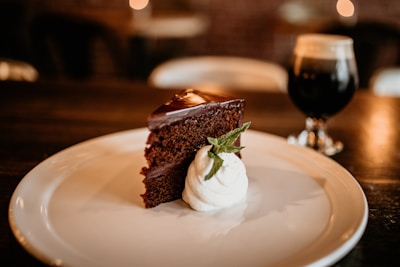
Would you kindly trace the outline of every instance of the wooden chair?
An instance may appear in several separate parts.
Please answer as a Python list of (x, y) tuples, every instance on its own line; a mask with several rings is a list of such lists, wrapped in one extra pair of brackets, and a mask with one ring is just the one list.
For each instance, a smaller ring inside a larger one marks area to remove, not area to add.
[[(124, 69), (123, 52), (119, 42), (120, 42), (113, 30), (98, 22), (74, 15), (53, 13), (46, 13), (38, 16), (32, 21), (30, 29), (35, 64), (42, 76), (55, 78), (54, 77), (64, 76), (75, 79), (86, 79), (95, 74), (95, 68), (94, 64), (96, 57), (102, 57), (106, 56), (111, 58), (115, 71), (116, 75), (124, 75)], [(104, 49), (103, 53), (95, 54), (95, 42), (103, 44)]]

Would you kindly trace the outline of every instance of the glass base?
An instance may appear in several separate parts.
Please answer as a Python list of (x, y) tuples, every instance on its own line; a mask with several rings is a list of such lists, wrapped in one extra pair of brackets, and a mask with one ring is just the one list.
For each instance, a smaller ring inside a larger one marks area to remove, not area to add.
[(326, 129), (326, 124), (325, 120), (321, 119), (311, 118), (306, 118), (306, 129), (302, 131), (299, 135), (290, 135), (287, 139), (288, 143), (302, 146), (311, 148), (319, 152), (328, 156), (331, 156), (340, 152), (343, 150), (343, 143), (339, 141), (333, 141), (331, 137), (327, 134)]

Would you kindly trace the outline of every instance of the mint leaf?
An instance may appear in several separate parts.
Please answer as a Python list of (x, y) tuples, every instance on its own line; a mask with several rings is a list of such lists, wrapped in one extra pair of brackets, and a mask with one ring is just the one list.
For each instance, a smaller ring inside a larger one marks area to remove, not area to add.
[(209, 157), (214, 159), (212, 168), (209, 173), (205, 176), (205, 180), (209, 180), (211, 177), (215, 175), (222, 165), (224, 160), (217, 155), (209, 151), (208, 150), (208, 155)]
[(237, 147), (233, 145), (242, 132), (246, 131), (250, 126), (251, 122), (246, 122), (239, 128), (237, 128), (225, 134), (218, 138), (209, 137), (207, 138), (208, 142), (212, 145), (211, 149), (208, 152), (208, 156), (214, 160), (213, 165), (209, 173), (205, 176), (205, 180), (209, 180), (212, 176), (216, 174), (222, 165), (224, 160), (217, 155), (220, 153), (236, 153), (245, 147)]

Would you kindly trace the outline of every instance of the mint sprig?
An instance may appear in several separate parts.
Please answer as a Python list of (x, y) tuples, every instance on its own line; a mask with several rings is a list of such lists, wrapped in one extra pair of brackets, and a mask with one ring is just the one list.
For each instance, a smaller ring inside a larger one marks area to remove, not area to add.
[(242, 132), (246, 131), (250, 126), (251, 122), (246, 122), (239, 128), (237, 128), (217, 138), (208, 137), (207, 140), (212, 146), (208, 153), (208, 157), (213, 159), (213, 165), (209, 173), (205, 176), (205, 180), (209, 180), (212, 176), (216, 174), (222, 165), (224, 160), (217, 154), (222, 153), (236, 153), (245, 147), (238, 147), (233, 145)]

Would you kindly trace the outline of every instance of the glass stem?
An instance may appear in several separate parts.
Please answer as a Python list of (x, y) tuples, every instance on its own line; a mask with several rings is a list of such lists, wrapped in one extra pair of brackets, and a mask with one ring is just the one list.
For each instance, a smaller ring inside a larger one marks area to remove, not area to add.
[(321, 118), (315, 118), (307, 117), (305, 121), (307, 134), (307, 146), (317, 150), (321, 150), (329, 140), (330, 139), (326, 131), (326, 120)]
[(291, 135), (288, 138), (288, 142), (292, 144), (296, 144), (302, 146), (308, 147), (326, 155), (330, 156), (342, 151), (343, 147), (342, 142), (338, 141), (334, 142), (327, 132), (327, 126), (326, 119), (319, 118), (307, 117), (305, 121), (306, 126), (304, 130), (297, 136)]

